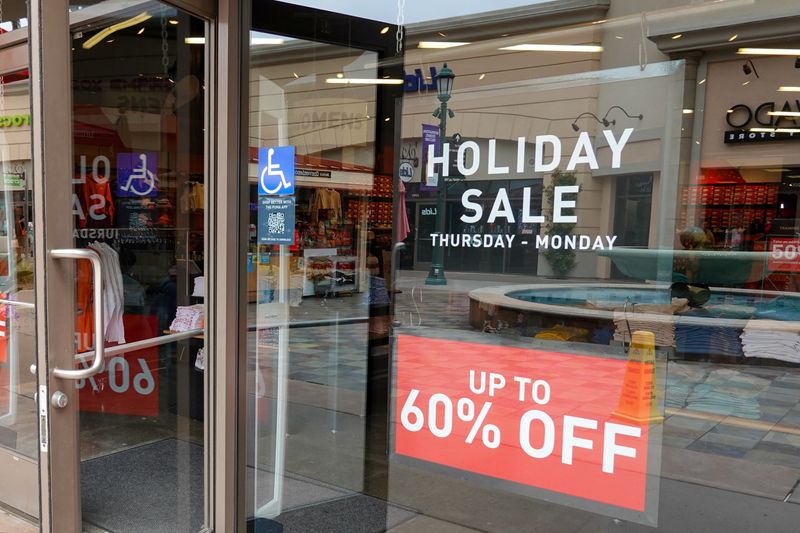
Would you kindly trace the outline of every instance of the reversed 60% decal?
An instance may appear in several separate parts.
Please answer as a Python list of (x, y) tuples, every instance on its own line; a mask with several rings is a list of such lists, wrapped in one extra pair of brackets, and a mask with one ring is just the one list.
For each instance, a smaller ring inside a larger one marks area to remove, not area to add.
[[(131, 377), (131, 369), (128, 362), (124, 357), (117, 356), (110, 359), (107, 370), (108, 381), (109, 385), (113, 392), (122, 394), (127, 392), (132, 384), (134, 390), (139, 394), (145, 396), (153, 392), (155, 388), (155, 383), (153, 375), (150, 370), (147, 361), (143, 358), (136, 359), (141, 370)], [(97, 382), (94, 377), (89, 377), (88, 381), (91, 388), (94, 392), (101, 392), (104, 388), (103, 384)], [(83, 389), (86, 385), (86, 379), (79, 379), (76, 384), (77, 389)], [(88, 364), (83, 360), (82, 366), (88, 369)]]
[[(454, 407), (452, 399), (443, 393), (434, 393), (429, 399), (427, 407), (427, 426), (431, 434), (439, 438), (446, 438), (450, 436), (453, 430), (454, 410), (458, 420), (472, 424), (464, 442), (472, 444), (478, 433), (481, 432), (481, 442), (488, 448), (494, 449), (500, 445), (501, 436), (499, 427), (493, 424), (486, 423), (486, 417), (492, 407), (492, 402), (484, 402), (476, 415), (476, 405), (474, 401), (468, 398), (459, 398)], [(415, 404), (420, 392), (416, 389), (412, 389), (401, 411), (400, 415), (402, 426), (410, 432), (419, 432), (426, 424), (426, 413)]]

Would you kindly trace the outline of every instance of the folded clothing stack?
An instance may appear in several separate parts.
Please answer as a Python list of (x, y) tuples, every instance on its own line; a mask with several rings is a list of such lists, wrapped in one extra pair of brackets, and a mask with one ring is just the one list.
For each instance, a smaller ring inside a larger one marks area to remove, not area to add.
[(535, 339), (546, 340), (582, 342), (588, 342), (588, 330), (582, 328), (565, 326), (561, 325), (557, 325), (541, 331), (535, 335)]
[(630, 304), (622, 308), (615, 308), (613, 315), (613, 319), (615, 327), (614, 341), (631, 342), (631, 333), (635, 331), (648, 331), (653, 333), (655, 337), (655, 345), (660, 346), (675, 346), (675, 331), (674, 314), (688, 309), (688, 300), (681, 298), (672, 298), (671, 304)]
[(745, 357), (756, 357), (800, 363), (800, 322), (791, 322), (763, 319), (753, 319), (748, 321), (741, 335), (742, 346)]
[(200, 304), (189, 306), (177, 306), (176, 315), (170, 327), (171, 331), (180, 332), (195, 329), (200, 329), (204, 327), (205, 320), (204, 313), (204, 306)]
[(640, 331), (647, 331), (652, 333), (655, 337), (655, 345), (660, 346), (675, 346), (675, 326), (671, 316), (665, 316), (664, 319), (651, 320), (640, 318), (636, 318), (628, 313), (627, 320), (623, 313), (614, 313), (614, 319), (615, 327), (614, 340), (629, 343), (631, 342), (631, 332)]
[(703, 324), (678, 321), (675, 331), (676, 351), (686, 353), (693, 353), (711, 355), (720, 355), (738, 357), (743, 355), (740, 339), (741, 330), (733, 328), (713, 325), (718, 314), (715, 310), (699, 309), (692, 309), (680, 314), (681, 317), (699, 317), (703, 319)]
[(743, 355), (741, 342), (739, 338), (740, 334), (739, 330), (729, 328), (710, 326), (678, 325), (675, 330), (675, 344), (677, 352), (739, 357)]

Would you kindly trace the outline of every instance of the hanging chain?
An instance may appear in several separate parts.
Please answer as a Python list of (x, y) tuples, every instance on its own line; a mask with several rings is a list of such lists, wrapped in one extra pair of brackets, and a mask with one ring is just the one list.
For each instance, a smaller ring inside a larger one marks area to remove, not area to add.
[(642, 12), (640, 21), (641, 39), (639, 45), (639, 63), (640, 71), (644, 71), (648, 64), (648, 60), (646, 44), (646, 36), (649, 32), (649, 25), (646, 16), (646, 12)]
[(397, 17), (396, 24), (397, 28), (396, 35), (396, 50), (397, 56), (401, 54), (403, 49), (404, 27), (404, 22), (405, 0), (397, 0)]
[(168, 39), (167, 28), (166, 7), (162, 6), (161, 11), (161, 46), (162, 56), (161, 61), (163, 69), (163, 74), (165, 79), (169, 79), (168, 72), (169, 61), (168, 50)]

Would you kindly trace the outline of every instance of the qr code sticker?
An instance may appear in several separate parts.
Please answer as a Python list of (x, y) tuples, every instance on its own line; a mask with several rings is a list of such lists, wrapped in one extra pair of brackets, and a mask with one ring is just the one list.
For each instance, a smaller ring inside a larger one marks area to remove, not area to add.
[(285, 214), (281, 212), (274, 212), (268, 214), (267, 223), (267, 229), (268, 233), (273, 234), (281, 234), (285, 233)]

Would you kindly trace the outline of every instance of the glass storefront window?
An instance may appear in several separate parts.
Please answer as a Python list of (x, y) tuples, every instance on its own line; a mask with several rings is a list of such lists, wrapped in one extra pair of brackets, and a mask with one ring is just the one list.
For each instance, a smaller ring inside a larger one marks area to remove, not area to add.
[[(410, 12), (402, 49), (402, 77), (380, 76), (369, 67), (397, 65), (400, 54), (376, 60), (345, 47), (361, 40), (331, 33), (319, 39), (345, 48), (296, 40), (263, 52), (250, 48), (250, 187), (269, 166), (254, 155), (270, 149), (293, 149), (298, 189), (289, 194), (296, 236), (284, 242), (274, 238), (280, 196), (266, 189), (251, 193), (251, 258), (248, 349), (250, 403), (249, 516), (266, 527), (325, 527), (330, 530), (459, 531), (729, 530), (790, 528), (797, 469), (796, 329), (794, 267), (797, 255), (794, 138), (796, 108), (791, 97), (795, 56), (739, 49), (745, 26), (787, 14), (777, 4), (762, 12), (730, 2), (677, 5), (652, 11), (614, 1), (607, 9), (583, 3), (568, 15), (558, 3), (516, 6), (446, 20)], [(354, 269), (368, 271), (370, 284), (355, 283), (346, 291), (292, 292), (293, 261), (334, 280), (340, 276), (336, 254), (316, 261), (302, 256), (315, 241), (303, 237), (304, 228), (327, 214), (304, 212), (304, 190), (334, 182), (345, 161), (362, 162), (377, 185), (385, 177), (370, 169), (378, 142), (354, 134), (345, 122), (361, 104), (367, 116), (396, 121), (395, 174), (381, 192), (364, 193), (357, 210), (343, 218), (366, 232), (366, 252), (355, 254)], [(401, 84), (393, 118), (376, 112), (366, 95), (389, 83)], [(382, 195), (393, 197), (390, 234), (380, 240)], [(376, 321), (376, 302), (384, 291), (391, 317)], [(316, 123), (313, 141), (299, 128), (305, 112)], [(709, 22), (696, 31), (689, 21), (717, 19), (733, 26), (729, 31)], [(386, 355), (380, 378), (368, 369)]]

